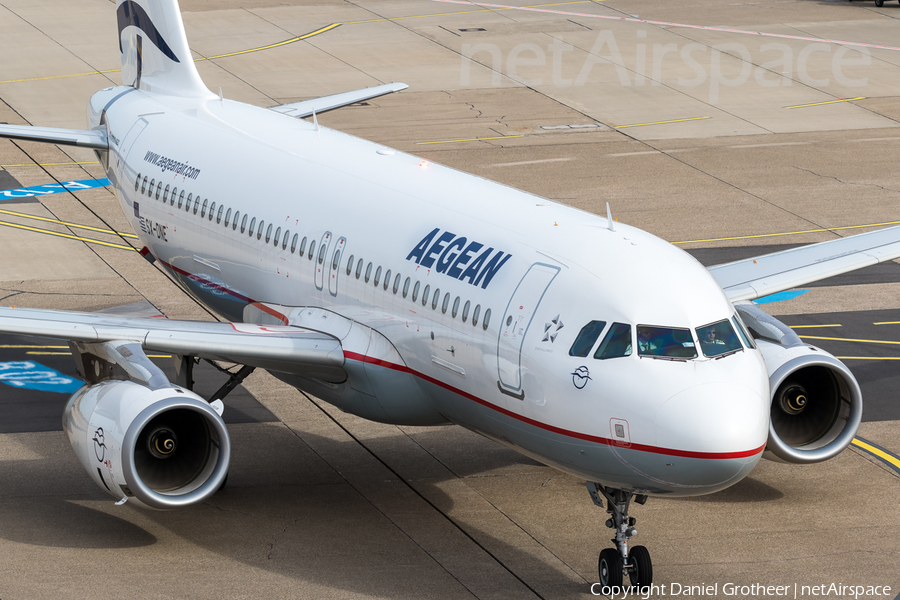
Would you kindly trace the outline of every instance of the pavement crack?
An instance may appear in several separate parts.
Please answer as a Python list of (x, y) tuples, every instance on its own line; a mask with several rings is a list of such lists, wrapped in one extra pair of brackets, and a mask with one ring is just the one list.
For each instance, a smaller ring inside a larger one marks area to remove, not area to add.
[(877, 184), (856, 182), (843, 180), (838, 177), (820, 174), (812, 170), (801, 167), (794, 166), (794, 168), (811, 174), (824, 179), (831, 179), (843, 184), (865, 187), (874, 187), (889, 192), (900, 193), (900, 190), (888, 188)]
[(284, 534), (292, 526), (296, 525), (300, 518), (293, 520), (282, 528), (281, 531), (274, 533), (271, 537), (272, 541), (266, 545), (267, 554), (266, 555), (267, 560), (273, 560), (276, 552), (276, 546), (278, 542), (278, 535)]

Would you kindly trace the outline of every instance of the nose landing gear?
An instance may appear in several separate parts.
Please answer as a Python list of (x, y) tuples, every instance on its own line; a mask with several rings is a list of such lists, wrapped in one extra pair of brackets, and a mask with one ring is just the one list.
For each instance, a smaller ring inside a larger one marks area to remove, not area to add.
[(603, 507), (603, 497), (607, 503), (607, 511), (611, 516), (606, 522), (606, 526), (615, 530), (615, 536), (612, 540), (616, 547), (602, 550), (599, 556), (598, 567), (601, 586), (622, 586), (626, 573), (629, 577), (631, 586), (645, 587), (652, 584), (652, 565), (648, 550), (642, 546), (634, 546), (629, 550), (629, 539), (637, 534), (635, 527), (636, 519), (628, 516), (628, 508), (632, 499), (642, 506), (647, 500), (647, 495), (636, 495), (632, 493), (605, 487), (593, 482), (586, 482), (587, 489), (595, 505)]

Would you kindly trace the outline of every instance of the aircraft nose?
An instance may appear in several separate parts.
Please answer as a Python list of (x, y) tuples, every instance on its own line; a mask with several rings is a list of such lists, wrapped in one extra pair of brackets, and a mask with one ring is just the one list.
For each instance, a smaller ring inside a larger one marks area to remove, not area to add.
[(673, 396), (662, 405), (657, 414), (657, 432), (659, 443), (671, 453), (666, 460), (666, 481), (672, 494), (676, 496), (707, 494), (729, 487), (747, 475), (759, 461), (768, 433), (768, 404), (761, 394), (748, 387), (723, 383), (710, 383), (692, 387)]
[(747, 386), (724, 383), (708, 383), (691, 387), (674, 395), (659, 408), (657, 422), (657, 433), (660, 444), (665, 447), (703, 453), (740, 453), (760, 448), (766, 441), (768, 434), (768, 400), (757, 391)]

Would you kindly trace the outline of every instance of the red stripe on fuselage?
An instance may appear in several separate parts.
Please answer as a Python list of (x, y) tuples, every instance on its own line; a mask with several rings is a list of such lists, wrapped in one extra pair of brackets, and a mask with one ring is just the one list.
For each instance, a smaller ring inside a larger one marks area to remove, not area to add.
[(434, 378), (404, 366), (365, 356), (354, 352), (344, 351), (344, 355), (346, 359), (367, 363), (401, 372), (408, 373), (504, 415), (525, 423), (553, 433), (594, 443), (655, 454), (691, 458), (720, 460), (746, 458), (758, 455), (765, 449), (765, 444), (755, 449), (738, 452), (703, 452), (673, 449), (633, 443), (626, 446), (616, 441), (611, 439), (569, 430), (558, 427), (532, 419), (505, 409)]

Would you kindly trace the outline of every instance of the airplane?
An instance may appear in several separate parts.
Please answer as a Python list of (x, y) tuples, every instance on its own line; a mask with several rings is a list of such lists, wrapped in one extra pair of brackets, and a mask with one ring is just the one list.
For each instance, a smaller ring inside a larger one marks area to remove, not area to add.
[[(636, 531), (631, 501), (711, 494), (741, 481), (762, 458), (798, 465), (832, 459), (851, 443), (863, 416), (859, 384), (846, 366), (830, 354), (803, 342), (786, 326), (751, 303), (754, 299), (900, 256), (898, 226), (704, 269), (687, 253), (645, 231), (594, 215), (318, 125), (318, 114), (406, 88), (390, 84), (267, 108), (230, 101), (206, 88), (194, 67), (177, 0), (116, 0), (123, 84), (96, 92), (89, 101), (87, 130), (0, 125), (0, 137), (88, 148), (95, 151), (148, 260), (157, 261), (174, 282), (225, 320), (198, 322), (22, 308), (0, 308), (0, 332), (67, 340), (84, 385), (69, 398), (63, 426), (77, 457), (95, 483), (117, 500), (153, 509), (183, 508), (206, 500), (225, 484), (232, 453), (221, 400), (257, 367), (345, 411), (374, 421), (404, 425), (457, 424), (585, 481), (591, 500), (608, 513), (613, 545), (599, 553), (598, 576), (603, 586), (650, 586), (654, 577), (649, 550), (631, 543)], [(242, 365), (210, 399), (192, 392), (192, 368), (198, 359)], [(173, 354), (177, 375), (172, 382), (146, 355), (148, 351)]]

